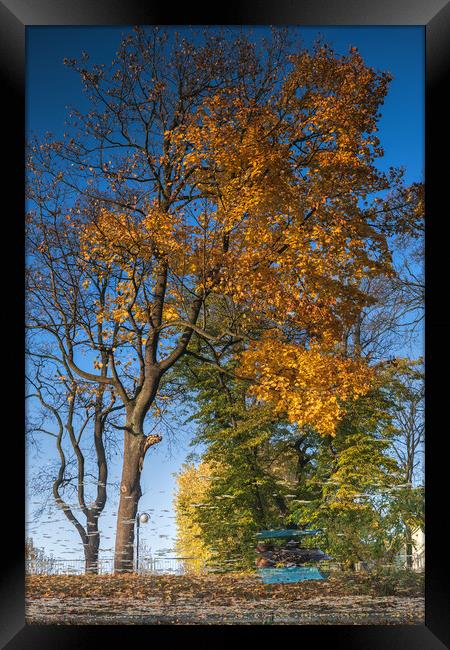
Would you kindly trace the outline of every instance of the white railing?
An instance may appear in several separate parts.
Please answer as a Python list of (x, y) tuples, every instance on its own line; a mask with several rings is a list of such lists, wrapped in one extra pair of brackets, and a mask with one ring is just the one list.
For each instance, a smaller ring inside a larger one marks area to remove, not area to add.
[[(79, 559), (67, 560), (52, 558), (48, 558), (44, 560), (26, 560), (25, 566), (26, 574), (31, 575), (79, 575), (85, 573), (85, 559)], [(176, 558), (144, 558), (139, 559), (139, 574), (182, 574), (184, 570), (183, 560)], [(109, 574), (113, 573), (114, 567), (114, 558), (103, 558), (98, 560), (98, 574)]]

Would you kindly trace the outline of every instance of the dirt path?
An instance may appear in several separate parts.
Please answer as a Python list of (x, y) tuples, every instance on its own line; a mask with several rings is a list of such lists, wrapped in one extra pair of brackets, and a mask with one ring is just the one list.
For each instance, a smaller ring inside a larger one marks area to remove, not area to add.
[(262, 599), (257, 602), (208, 604), (203, 600), (192, 598), (176, 599), (172, 602), (165, 602), (160, 598), (133, 599), (128, 598), (77, 597), (29, 599), (27, 603), (27, 624), (80, 624), (84, 625), (163, 624), (339, 624), (347, 625), (370, 624), (424, 624), (424, 599), (417, 597), (373, 597), (364, 595), (333, 598), (311, 598), (302, 602)]
[(81, 624), (85, 625), (162, 624), (415, 624), (424, 624), (424, 606), (423, 589), (418, 586), (387, 591), (380, 593), (380, 584), (367, 583), (367, 577), (340, 574), (323, 581), (309, 581), (293, 584), (264, 585), (254, 574), (166, 575), (128, 575), (80, 576), (28, 576), (26, 580), (27, 592), (27, 623), (32, 624)]

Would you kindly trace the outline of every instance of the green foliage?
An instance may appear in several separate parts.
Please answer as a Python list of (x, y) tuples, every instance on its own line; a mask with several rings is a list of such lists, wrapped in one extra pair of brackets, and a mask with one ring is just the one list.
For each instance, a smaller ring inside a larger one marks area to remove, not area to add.
[(345, 417), (340, 424), (335, 438), (323, 441), (318, 449), (316, 470), (313, 477), (306, 480), (314, 499), (310, 503), (293, 508), (292, 519), (298, 523), (311, 522), (325, 531), (318, 542), (337, 560), (350, 567), (357, 561), (391, 563), (397, 553), (402, 552), (408, 528), (423, 527), (423, 490), (404, 483), (406, 477), (404, 469), (392, 453), (392, 446), (400, 432), (394, 423), (395, 407), (399, 398), (405, 398), (405, 388), (397, 379), (385, 382), (376, 389), (348, 405)]
[[(345, 405), (345, 416), (340, 422), (335, 436), (321, 436), (311, 428), (299, 428), (277, 418), (267, 404), (263, 404), (248, 395), (248, 383), (233, 375), (233, 359), (224, 355), (222, 368), (200, 365), (193, 356), (187, 357), (180, 368), (178, 380), (197, 407), (190, 420), (196, 424), (196, 442), (203, 444), (202, 462), (214, 470), (202, 494), (201, 505), (189, 511), (188, 517), (208, 555), (208, 564), (220, 569), (246, 569), (254, 566), (255, 533), (261, 529), (282, 527), (290, 523), (322, 529), (321, 535), (305, 539), (305, 545), (320, 547), (349, 569), (358, 561), (379, 565), (392, 563), (397, 554), (404, 551), (405, 537), (411, 529), (423, 526), (423, 490), (408, 483), (405, 465), (393, 450), (403, 432), (397, 409), (406, 407), (412, 396), (409, 380), (421, 380), (414, 365), (402, 364), (379, 372), (378, 385), (368, 393)], [(187, 537), (179, 526), (179, 537)]]
[[(259, 403), (247, 393), (248, 383), (230, 375), (233, 369), (233, 360), (227, 360), (222, 372), (217, 368), (202, 365), (193, 357), (188, 356), (178, 375), (178, 380), (194, 398), (197, 408), (190, 420), (197, 424), (197, 434), (194, 442), (202, 444), (205, 448), (202, 465), (214, 468), (213, 475), (209, 477), (208, 486), (201, 499), (201, 505), (189, 511), (192, 519), (191, 527), (201, 530), (202, 542), (210, 551), (210, 564), (218, 569), (235, 568), (243, 569), (252, 567), (254, 562), (255, 533), (260, 529), (279, 525), (288, 509), (282, 493), (289, 491), (283, 483), (291, 470), (286, 460), (293, 438), (291, 428), (274, 416), (268, 405)], [(185, 527), (179, 527), (179, 548), (186, 546)], [(177, 513), (181, 511), (183, 504), (180, 491), (176, 503)], [(185, 468), (178, 478), (180, 483), (189, 471), (193, 468)], [(285, 455), (283, 462), (279, 463), (279, 457)]]

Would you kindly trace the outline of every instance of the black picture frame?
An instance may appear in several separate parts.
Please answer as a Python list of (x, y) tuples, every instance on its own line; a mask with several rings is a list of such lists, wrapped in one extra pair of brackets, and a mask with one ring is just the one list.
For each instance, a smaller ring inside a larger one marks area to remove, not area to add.
[[(0, 641), (8, 650), (106, 647), (111, 639), (116, 644), (156, 643), (172, 644), (176, 636), (184, 644), (192, 634), (206, 647), (222, 638), (228, 643), (237, 634), (252, 643), (259, 626), (212, 626), (208, 627), (155, 626), (151, 628), (136, 626), (31, 626), (25, 624), (24, 589), (24, 478), (23, 333), (24, 311), (23, 268), (24, 156), (25, 28), (34, 25), (227, 24), (368, 25), (422, 25), (426, 31), (426, 329), (425, 342), (426, 376), (426, 608), (425, 625), (372, 626), (308, 625), (294, 631), (296, 643), (336, 648), (436, 650), (450, 646), (448, 599), (449, 572), (445, 557), (450, 535), (447, 510), (448, 476), (445, 438), (449, 356), (446, 344), (450, 330), (447, 313), (449, 240), (444, 231), (447, 219), (444, 209), (448, 164), (440, 159), (440, 152), (448, 152), (448, 105), (444, 101), (444, 89), (448, 68), (447, 46), (450, 41), (450, 6), (443, 0), (335, 0), (329, 3), (322, 0), (265, 0), (187, 5), (181, 10), (172, 3), (111, 0), (1, 0), (0, 5), (0, 62), (2, 105), (6, 112), (2, 128), (3, 159), (7, 164), (2, 175), (5, 199), (10, 199), (10, 208), (3, 210), (3, 253), (12, 252), (12, 261), (4, 264), (4, 311), (3, 364), (8, 383), (3, 402), (5, 423), (2, 451), (10, 476), (3, 471), (2, 521), (8, 522), (3, 534), (8, 543), (1, 575), (1, 606)], [(268, 644), (285, 637), (287, 626), (276, 626), (264, 631)], [(14, 394), (18, 402), (13, 406)]]

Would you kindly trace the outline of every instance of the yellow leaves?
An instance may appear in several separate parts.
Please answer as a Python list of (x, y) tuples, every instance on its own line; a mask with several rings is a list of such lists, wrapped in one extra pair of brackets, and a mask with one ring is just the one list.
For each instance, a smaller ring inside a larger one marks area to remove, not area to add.
[(129, 270), (129, 266), (137, 259), (152, 259), (174, 254), (181, 249), (177, 234), (179, 223), (179, 218), (162, 211), (155, 204), (148, 207), (147, 215), (139, 221), (128, 215), (101, 210), (94, 221), (80, 227), (80, 243), (81, 255), (87, 262), (95, 260), (103, 262), (109, 267), (117, 265), (124, 270)]
[(201, 528), (195, 520), (195, 509), (205, 498), (209, 488), (210, 478), (213, 474), (213, 466), (203, 461), (197, 468), (193, 465), (185, 465), (182, 470), (177, 476), (177, 488), (174, 505), (175, 505), (177, 532), (176, 551), (182, 556), (195, 558), (186, 564), (186, 568), (190, 571), (196, 572), (200, 570), (204, 561), (210, 558), (211, 554), (201, 540)]
[(312, 345), (309, 349), (285, 342), (274, 336), (265, 336), (261, 341), (253, 345), (241, 355), (242, 374), (255, 377), (255, 384), (250, 390), (257, 398), (273, 404), (275, 411), (301, 426), (310, 425), (323, 435), (334, 435), (339, 421), (343, 414), (341, 403), (366, 393), (370, 388), (374, 372), (362, 362), (332, 355), (320, 350), (318, 346)]
[(166, 303), (164, 306), (163, 315), (163, 321), (167, 321), (176, 320), (180, 318), (179, 310), (173, 305), (171, 304)]
[[(161, 131), (152, 157), (152, 165), (159, 166), (162, 187), (148, 191), (148, 196), (158, 197), (143, 205), (131, 189), (135, 212), (99, 210), (92, 222), (79, 225), (80, 255), (89, 271), (113, 278), (111, 292), (98, 309), (97, 321), (121, 325), (117, 340), (133, 342), (131, 333), (153, 327), (151, 318), (159, 268), (168, 268), (162, 325), (187, 315), (193, 294), (224, 294), (242, 310), (251, 310), (253, 322), (269, 320), (276, 327), (291, 327), (330, 350), (341, 342), (343, 333), (365, 301), (357, 286), (363, 278), (388, 272), (390, 263), (385, 239), (367, 224), (367, 217), (361, 208), (361, 199), (385, 188), (372, 162), (377, 154), (376, 124), (378, 108), (386, 93), (388, 78), (367, 67), (356, 50), (340, 58), (328, 47), (318, 46), (312, 51), (292, 56), (278, 84), (261, 101), (238, 85), (214, 91), (180, 119), (177, 127)], [(300, 369), (316, 368), (316, 386), (321, 372), (329, 375), (324, 359), (315, 355), (314, 347), (292, 363)], [(339, 399), (330, 397), (321, 413), (323, 429), (330, 430), (339, 410)], [(265, 383), (268, 391), (288, 394), (291, 379), (280, 373)], [(289, 408), (292, 418), (298, 418), (305, 403), (297, 386)], [(127, 174), (135, 174), (136, 159), (132, 159), (117, 186), (125, 190)], [(169, 328), (163, 328), (162, 343), (175, 333)], [(308, 404), (310, 418), (319, 421), (319, 414)]]
[[(235, 623), (262, 622), (273, 622), (271, 615), (274, 610), (282, 619), (295, 620), (293, 609), (300, 603), (304, 606), (309, 599), (325, 601), (335, 606), (329, 618), (330, 623), (335, 619), (336, 604), (343, 597), (352, 595), (359, 581), (366, 594), (367, 588), (367, 579), (362, 580), (359, 573), (352, 574), (350, 590), (348, 574), (334, 576), (327, 581), (305, 581), (298, 583), (271, 585), (269, 589), (253, 573), (233, 571), (233, 574), (219, 573), (173, 575), (167, 574), (140, 575), (136, 574), (66, 575), (26, 575), (25, 582), (27, 605), (27, 622), (34, 623), (33, 617), (40, 618), (34, 613), (47, 607), (51, 613), (44, 620), (55, 622), (66, 622), (70, 614), (72, 622), (82, 622), (84, 610), (89, 606), (89, 615), (84, 615), (85, 620), (99, 622), (105, 618), (109, 621), (119, 606), (121, 612), (136, 613), (137, 603), (148, 615), (151, 622), (168, 621), (172, 623), (223, 623), (224, 618)], [(367, 609), (374, 610), (373, 600), (368, 596), (364, 602), (352, 601), (356, 619), (367, 619)], [(66, 597), (71, 597), (70, 609), (63, 601)], [(411, 617), (406, 619), (402, 610), (402, 616), (405, 622), (414, 622)], [(378, 611), (384, 613), (386, 606), (383, 602)], [(60, 602), (60, 609), (55, 608), (54, 602)], [(316, 612), (323, 612), (319, 604)]]
[(120, 307), (113, 309), (111, 312), (111, 318), (114, 322), (118, 323), (122, 323), (126, 321), (127, 320), (129, 315), (127, 310), (121, 307)]

